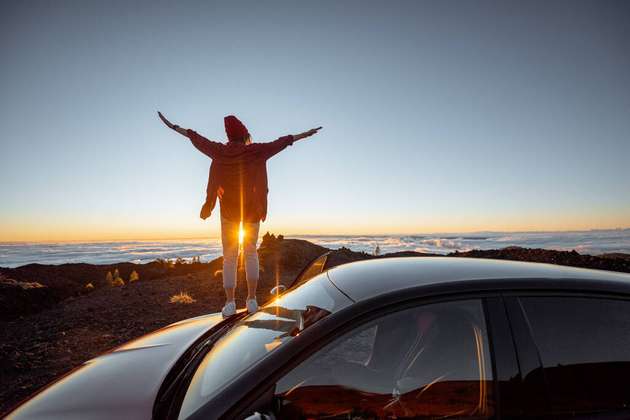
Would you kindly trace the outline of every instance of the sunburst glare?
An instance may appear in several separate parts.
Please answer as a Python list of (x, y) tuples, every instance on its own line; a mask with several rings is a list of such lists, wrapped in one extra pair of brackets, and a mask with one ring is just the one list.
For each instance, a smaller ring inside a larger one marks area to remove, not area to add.
[(243, 228), (243, 223), (241, 222), (239, 226), (238, 241), (240, 246), (242, 246), (244, 241), (245, 232)]

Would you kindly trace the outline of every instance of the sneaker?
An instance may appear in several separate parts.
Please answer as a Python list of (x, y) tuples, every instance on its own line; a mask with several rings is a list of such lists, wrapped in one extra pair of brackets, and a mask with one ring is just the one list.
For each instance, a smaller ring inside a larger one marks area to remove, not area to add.
[(257, 312), (258, 308), (258, 305), (256, 300), (255, 298), (253, 299), (247, 299), (246, 302), (247, 311), (251, 314)]
[(226, 302), (226, 303), (222, 310), (222, 314), (223, 318), (227, 318), (235, 314), (236, 312), (236, 306), (234, 301), (229, 301), (231, 302)]

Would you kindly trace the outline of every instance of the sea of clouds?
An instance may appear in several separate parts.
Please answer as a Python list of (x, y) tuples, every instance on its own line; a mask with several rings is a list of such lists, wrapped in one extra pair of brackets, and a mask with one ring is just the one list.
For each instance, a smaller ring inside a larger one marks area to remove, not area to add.
[(304, 236), (300, 237), (330, 248), (339, 248), (344, 246), (353, 250), (372, 253), (378, 244), (381, 253), (385, 253), (401, 251), (414, 251), (427, 253), (446, 254), (456, 251), (468, 251), (474, 249), (486, 250), (516, 246), (531, 248), (541, 248), (559, 250), (575, 250), (580, 253), (594, 255), (613, 252), (630, 253), (630, 229), (617, 229), (615, 230), (600, 230), (568, 232), (483, 232), (471, 234), (415, 235), (385, 236)]
[[(357, 251), (373, 253), (378, 245), (381, 254), (400, 251), (415, 251), (428, 253), (445, 254), (456, 251), (466, 251), (474, 249), (493, 249), (514, 246), (563, 250), (575, 250), (580, 253), (594, 255), (617, 252), (630, 253), (630, 229), (618, 229), (614, 230), (597, 230), (573, 232), (483, 232), (471, 234), (393, 235), (363, 236), (324, 236), (306, 235), (289, 237), (304, 239), (332, 249), (344, 247)], [(51, 264), (74, 263), (80, 262), (98, 264), (108, 264), (128, 261), (139, 263), (149, 262), (159, 258), (168, 259), (183, 258), (188, 260), (197, 255), (203, 261), (209, 261), (221, 255), (220, 239), (194, 239), (188, 240), (87, 242), (45, 243), (0, 243), (0, 267), (15, 267), (30, 263)]]

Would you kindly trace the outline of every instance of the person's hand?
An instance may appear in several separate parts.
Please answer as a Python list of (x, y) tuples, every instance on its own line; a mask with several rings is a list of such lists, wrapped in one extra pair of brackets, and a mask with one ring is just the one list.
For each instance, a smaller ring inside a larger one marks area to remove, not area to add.
[(211, 214), (212, 210), (211, 206), (212, 207), (211, 203), (207, 202), (205, 202), (202, 207), (201, 211), (200, 212), (200, 218), (204, 220), (208, 218)]
[(175, 126), (167, 119), (166, 118), (162, 113), (158, 111), (159, 118), (162, 120), (165, 125), (172, 129), (175, 129)]
[(312, 136), (313, 135), (317, 133), (322, 128), (321, 126), (316, 128), (306, 131), (308, 132), (305, 132), (306, 137)]
[(300, 140), (311, 136), (317, 133), (322, 128), (320, 125), (320, 127), (312, 129), (302, 133), (295, 135), (294, 136), (294, 140)]

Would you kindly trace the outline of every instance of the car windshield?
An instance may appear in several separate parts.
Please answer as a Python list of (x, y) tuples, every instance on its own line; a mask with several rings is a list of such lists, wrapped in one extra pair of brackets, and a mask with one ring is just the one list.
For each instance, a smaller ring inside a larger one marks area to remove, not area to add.
[(345, 296), (328, 280), (327, 276), (324, 272), (306, 283), (267, 304), (256, 313), (236, 322), (233, 328), (216, 342), (211, 350), (204, 357), (193, 377), (184, 398), (179, 415), (180, 419), (188, 417), (208, 401), (227, 385), (270, 353), (293, 339), (297, 334), (324, 317), (348, 305), (352, 302)]

